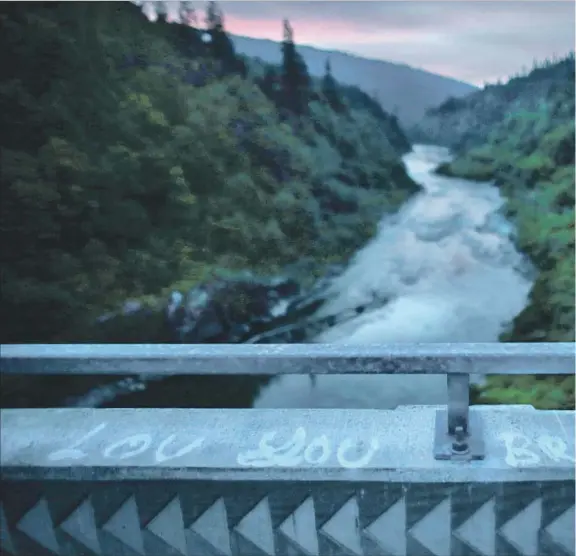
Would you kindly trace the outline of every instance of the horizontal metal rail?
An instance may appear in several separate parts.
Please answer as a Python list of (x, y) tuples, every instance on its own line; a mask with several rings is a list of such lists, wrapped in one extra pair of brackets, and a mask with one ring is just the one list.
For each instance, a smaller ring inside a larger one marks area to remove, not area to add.
[(575, 343), (482, 343), (438, 344), (423, 343), (419, 344), (376, 344), (354, 345), (330, 344), (283, 344), (279, 345), (217, 344), (184, 345), (180, 344), (110, 344), (0, 345), (1, 374), (66, 374), (209, 375), (342, 374), (504, 374), (509, 375), (532, 374), (573, 374), (575, 370)]

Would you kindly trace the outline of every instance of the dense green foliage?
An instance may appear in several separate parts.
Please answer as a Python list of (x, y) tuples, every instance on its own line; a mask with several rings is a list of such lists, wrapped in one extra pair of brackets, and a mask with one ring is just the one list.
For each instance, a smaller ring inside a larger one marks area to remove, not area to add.
[[(439, 173), (479, 180), (495, 179), (507, 200), (505, 210), (517, 228), (516, 242), (519, 248), (530, 257), (538, 273), (527, 306), (514, 320), (509, 330), (502, 337), (503, 341), (526, 342), (554, 341), (575, 342), (575, 270), (574, 119), (574, 54), (558, 62), (542, 64), (526, 75), (517, 77), (502, 85), (491, 86), (464, 99), (453, 100), (430, 112), (420, 131), (453, 147), (457, 154), (454, 161), (439, 168)], [(502, 377), (492, 380), (480, 400), (510, 400), (533, 403), (541, 407), (574, 407), (574, 377), (541, 381), (525, 378)]]
[(531, 405), (538, 409), (575, 409), (575, 381), (574, 376), (547, 376), (521, 375), (507, 376), (499, 375), (497, 376), (489, 376), (484, 386), (472, 386), (471, 403), (485, 405), (514, 404)]
[[(135, 5), (125, 2), (40, 3), (4, 3), (0, 9), (0, 49), (10, 55), (0, 88), (2, 287), (3, 342), (40, 342), (69, 339), (69, 333), (124, 299), (152, 295), (180, 280), (199, 281), (216, 269), (274, 270), (305, 255), (321, 260), (345, 259), (373, 233), (382, 212), (396, 208), (418, 188), (407, 176), (399, 157), (408, 145), (393, 116), (374, 110), (374, 100), (351, 88), (341, 89), (342, 108), (336, 112), (322, 93), (320, 82), (298, 83), (309, 88), (305, 116), (289, 110), (290, 79), (297, 78), (294, 67), (267, 90), (266, 68), (236, 55), (224, 31), (221, 12), (212, 4), (208, 14), (209, 43), (194, 26), (149, 22)], [(268, 68), (268, 78), (283, 74), (281, 69)]]

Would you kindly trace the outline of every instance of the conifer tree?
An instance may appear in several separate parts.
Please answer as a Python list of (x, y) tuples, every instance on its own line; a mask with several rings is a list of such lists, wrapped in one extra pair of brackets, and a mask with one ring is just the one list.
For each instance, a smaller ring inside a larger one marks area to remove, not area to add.
[(289, 22), (286, 18), (283, 23), (284, 29), (284, 36), (282, 46), (283, 59), (282, 68), (282, 91), (284, 106), (288, 109), (297, 114), (306, 114), (308, 107), (308, 102), (310, 97), (311, 81), (306, 65), (304, 61), (297, 51), (293, 37), (293, 31)]
[(188, 25), (196, 28), (198, 24), (196, 11), (191, 1), (183, 1), (179, 3), (179, 10), (180, 22)]
[(234, 72), (242, 69), (243, 64), (239, 63), (233, 44), (225, 30), (223, 13), (214, 1), (208, 2), (206, 13), (206, 27), (211, 39), (210, 44), (210, 48), (213, 56), (221, 62), (224, 72)]
[(156, 16), (159, 23), (167, 21), (167, 11), (166, 6), (164, 2), (160, 0), (156, 0), (152, 1), (152, 9)]
[(331, 65), (328, 57), (325, 64), (325, 73), (322, 80), (321, 86), (322, 94), (333, 110), (340, 113), (344, 107), (339, 95), (337, 83), (332, 74)]

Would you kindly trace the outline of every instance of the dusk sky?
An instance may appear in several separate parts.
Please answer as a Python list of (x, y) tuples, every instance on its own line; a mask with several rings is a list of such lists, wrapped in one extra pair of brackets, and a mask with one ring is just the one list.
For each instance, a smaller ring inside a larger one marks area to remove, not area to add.
[[(506, 77), (526, 66), (530, 67), (534, 59), (541, 60), (554, 54), (563, 55), (574, 48), (575, 3), (569, 0), (555, 1), (520, 0), (514, 1), (466, 0), (324, 1), (248, 1), (218, 2), (225, 14), (226, 29), (231, 33), (258, 38), (281, 40), (282, 34), (281, 19), (287, 16), (294, 29), (296, 43), (344, 51), (365, 57), (403, 63), (480, 85), (484, 82)], [(204, 2), (192, 2), (203, 10)]]

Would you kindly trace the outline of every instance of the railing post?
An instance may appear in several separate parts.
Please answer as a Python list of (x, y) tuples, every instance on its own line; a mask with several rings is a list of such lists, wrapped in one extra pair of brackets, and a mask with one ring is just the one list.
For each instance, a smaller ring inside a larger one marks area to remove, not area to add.
[(447, 375), (448, 399), (448, 427), (450, 435), (455, 435), (459, 427), (464, 434), (468, 435), (469, 417), (469, 395), (470, 379), (468, 374), (456, 374), (454, 375)]
[(436, 416), (436, 423), (434, 453), (435, 459), (448, 460), (465, 460), (484, 459), (485, 455), (482, 426), (479, 415), (469, 410), (470, 373), (447, 374), (447, 381), (448, 399), (447, 410), (438, 410)]

